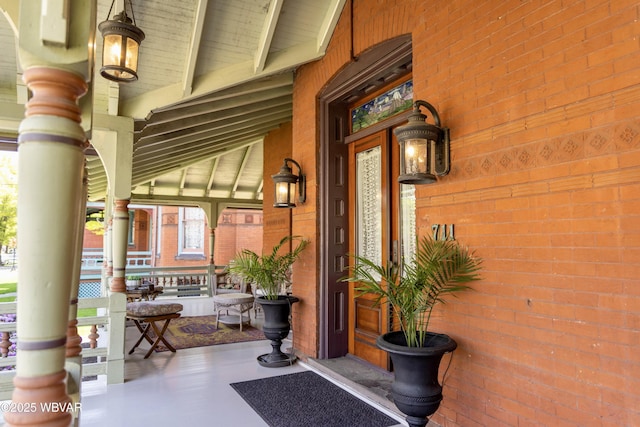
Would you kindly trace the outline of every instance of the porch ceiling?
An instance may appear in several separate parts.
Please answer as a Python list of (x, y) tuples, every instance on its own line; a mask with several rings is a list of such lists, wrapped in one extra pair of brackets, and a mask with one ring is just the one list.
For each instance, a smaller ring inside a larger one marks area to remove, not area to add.
[[(292, 119), (293, 72), (298, 66), (323, 56), (346, 0), (152, 0), (133, 0), (135, 21), (147, 36), (141, 45), (138, 82), (118, 85), (99, 76), (101, 60), (97, 59), (92, 98), (93, 114), (128, 116), (135, 119), (132, 182), (132, 198), (174, 197), (215, 198), (261, 201), (263, 185), (263, 138), (270, 131)], [(8, 48), (0, 56), (0, 140), (7, 141), (5, 149), (15, 140), (18, 125), (23, 116), (26, 90), (21, 81), (21, 69), (17, 61), (16, 49)], [(88, 158), (90, 200), (102, 199), (107, 191), (107, 179), (100, 159), (89, 151)], [(15, 34), (8, 20), (0, 18), (0, 46), (16, 45)], [(111, 0), (97, 0), (97, 23), (107, 18)], [(15, 0), (0, 0), (0, 8), (9, 14), (15, 8)], [(117, 0), (112, 15), (122, 10), (122, 0)], [(96, 37), (96, 52), (101, 52), (102, 39)]]

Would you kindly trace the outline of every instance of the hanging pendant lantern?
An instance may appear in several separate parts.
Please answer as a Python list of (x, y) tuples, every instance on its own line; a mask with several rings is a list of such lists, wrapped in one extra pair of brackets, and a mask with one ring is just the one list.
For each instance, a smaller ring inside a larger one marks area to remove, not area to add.
[(132, 7), (131, 0), (128, 0), (133, 20), (126, 14), (126, 0), (124, 9), (120, 14), (116, 15), (110, 21), (108, 18), (111, 13), (115, 0), (113, 0), (111, 7), (107, 16), (107, 20), (100, 23), (98, 27), (103, 37), (103, 47), (101, 75), (107, 79), (118, 82), (130, 82), (138, 80), (137, 70), (138, 66), (139, 48), (141, 43), (145, 37), (144, 32), (135, 25), (135, 18)]

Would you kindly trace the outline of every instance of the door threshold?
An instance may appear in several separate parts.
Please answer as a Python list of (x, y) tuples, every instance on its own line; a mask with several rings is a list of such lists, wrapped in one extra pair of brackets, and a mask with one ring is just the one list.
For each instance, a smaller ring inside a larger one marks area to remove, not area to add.
[(365, 400), (397, 419), (404, 420), (405, 415), (400, 412), (393, 402), (391, 396), (391, 384), (394, 378), (392, 374), (351, 355), (343, 357), (330, 359), (320, 359), (308, 358), (304, 362), (309, 368), (326, 377), (354, 394), (359, 395)]

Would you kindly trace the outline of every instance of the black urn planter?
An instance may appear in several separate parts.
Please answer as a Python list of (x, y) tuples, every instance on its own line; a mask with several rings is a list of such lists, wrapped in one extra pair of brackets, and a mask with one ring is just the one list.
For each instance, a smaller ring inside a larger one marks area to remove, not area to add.
[(406, 415), (406, 419), (410, 427), (425, 427), (429, 418), (438, 408), (442, 399), (442, 387), (438, 380), (438, 373), (440, 362), (444, 354), (454, 351), (458, 344), (451, 338), (445, 334), (428, 333), (424, 347), (408, 347), (403, 332), (397, 331), (379, 336), (377, 340), (378, 347), (388, 352), (392, 360), (395, 377), (392, 387), (392, 397), (398, 409)]
[(288, 336), (290, 329), (289, 319), (291, 311), (291, 305), (299, 300), (297, 297), (280, 295), (277, 299), (272, 300), (262, 297), (256, 298), (263, 310), (265, 318), (263, 326), (263, 331), (266, 338), (271, 340), (272, 352), (267, 354), (261, 355), (257, 358), (259, 365), (267, 367), (279, 367), (288, 366), (294, 363), (298, 358), (292, 354), (283, 353), (280, 348), (282, 344), (282, 340)]

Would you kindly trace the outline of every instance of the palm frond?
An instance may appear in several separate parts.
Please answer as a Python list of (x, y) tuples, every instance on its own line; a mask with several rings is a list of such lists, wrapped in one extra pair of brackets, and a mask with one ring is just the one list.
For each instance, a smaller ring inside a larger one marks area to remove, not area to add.
[[(229, 269), (231, 273), (239, 275), (251, 282), (255, 282), (264, 292), (266, 299), (276, 299), (281, 284), (285, 282), (292, 266), (299, 256), (309, 243), (309, 240), (301, 238), (300, 236), (285, 236), (272, 248), (271, 252), (265, 254), (259, 255), (252, 251), (247, 249), (240, 251), (231, 262)], [(284, 245), (290, 241), (298, 240), (297, 246), (290, 251), (282, 254), (280, 253)]]
[(390, 303), (394, 314), (400, 319), (401, 326), (409, 346), (423, 346), (433, 307), (439, 303), (445, 303), (445, 297), (470, 288), (469, 283), (480, 279), (481, 259), (476, 257), (468, 248), (460, 246), (456, 241), (444, 241), (434, 240), (429, 237), (425, 237), (419, 241), (416, 253), (411, 260), (403, 265), (402, 273), (394, 263), (378, 265), (364, 257), (355, 256), (348, 276), (341, 280), (356, 283), (355, 289), (358, 294), (374, 294), (373, 304), (378, 306), (383, 303)]

